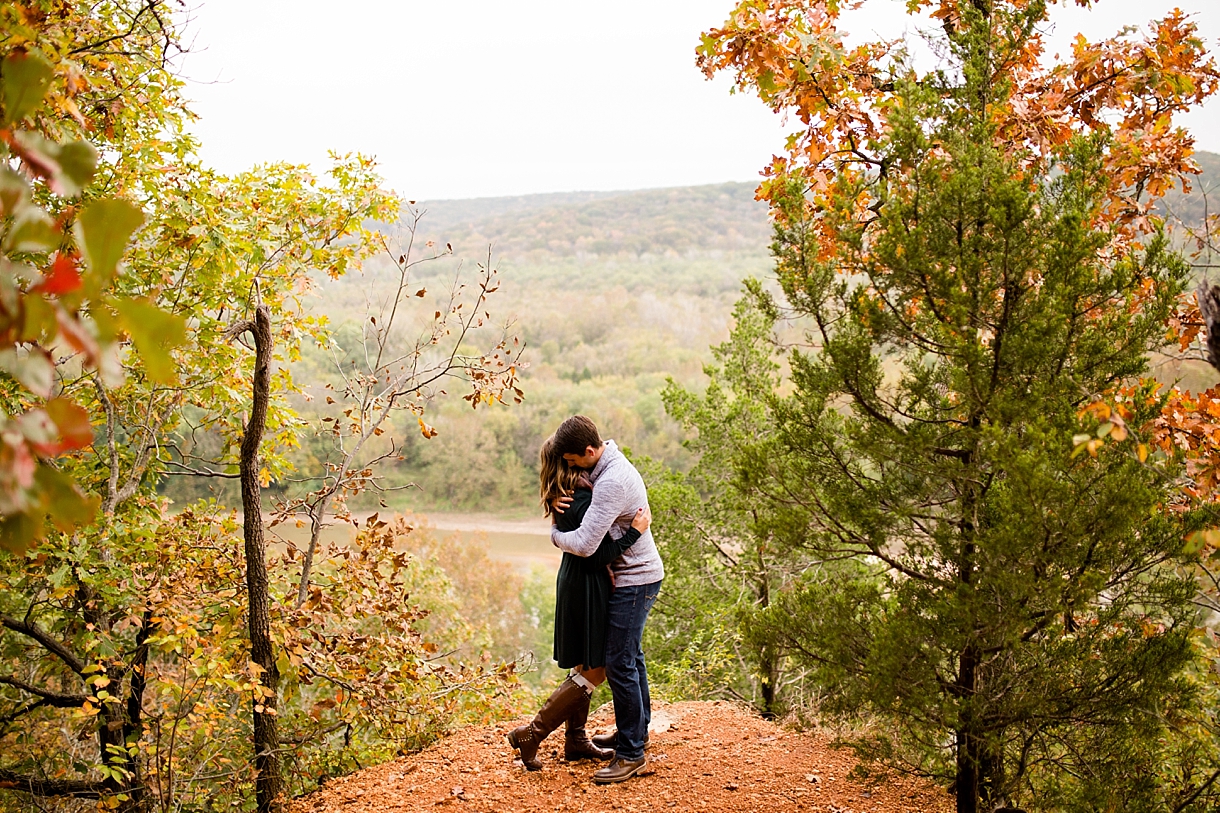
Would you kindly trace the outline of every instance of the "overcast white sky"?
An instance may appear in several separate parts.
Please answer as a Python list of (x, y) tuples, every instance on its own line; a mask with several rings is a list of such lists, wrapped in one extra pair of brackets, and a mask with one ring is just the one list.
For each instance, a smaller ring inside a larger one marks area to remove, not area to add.
[[(724, 21), (734, 2), (727, 0), (202, 0), (185, 32), (193, 50), (183, 63), (206, 161), (223, 171), (237, 171), (267, 160), (291, 160), (325, 167), (327, 149), (375, 154), (389, 185), (408, 197), (431, 200), (581, 190), (631, 189), (757, 179), (759, 170), (782, 145), (785, 128), (754, 96), (729, 94), (727, 76), (707, 82), (693, 65), (699, 33)], [(1095, 9), (1057, 8), (1053, 46), (1063, 47), (1078, 30), (1095, 39), (1127, 25), (1140, 25), (1176, 6), (1194, 15), (1209, 45), (1220, 44), (1220, 0), (1101, 0)], [(899, 34), (905, 24), (901, 0), (870, 0), (846, 25), (853, 37)], [(1202, 149), (1220, 152), (1220, 102), (1219, 98), (1185, 120)]]

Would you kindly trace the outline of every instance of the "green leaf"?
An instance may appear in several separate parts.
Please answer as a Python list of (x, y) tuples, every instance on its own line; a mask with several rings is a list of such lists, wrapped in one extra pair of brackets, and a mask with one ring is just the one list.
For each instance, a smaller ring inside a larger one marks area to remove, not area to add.
[(8, 373), (35, 395), (46, 398), (50, 396), (54, 381), (54, 365), (44, 350), (36, 348), (21, 353), (11, 347), (0, 351), (0, 370)]
[(82, 141), (74, 141), (60, 146), (57, 157), (60, 170), (60, 188), (56, 190), (60, 195), (78, 195), (92, 179), (96, 170), (97, 162), (97, 152), (90, 143)]
[(22, 120), (40, 104), (45, 96), (54, 75), (54, 70), (51, 64), (38, 55), (25, 53), (11, 53), (4, 61), (0, 69), (0, 91), (3, 97), (4, 107), (4, 120), (7, 125)]
[(62, 236), (51, 217), (41, 209), (35, 206), (28, 206), (21, 209), (15, 217), (4, 239), (5, 252), (43, 252), (52, 250), (60, 244)]
[(88, 206), (79, 216), (76, 223), (76, 237), (91, 271), (95, 276), (108, 280), (112, 277), (133, 233), (143, 222), (144, 216), (140, 209), (127, 201), (112, 198), (98, 200)]
[(33, 542), (42, 535), (43, 525), (41, 514), (21, 513), (0, 518), (0, 547), (15, 554), (20, 554), (30, 547)]
[(36, 133), (22, 131), (15, 134), (15, 139), (22, 152), (22, 156), (27, 165), (39, 175), (47, 178), (52, 191), (61, 196), (73, 196), (79, 194), (92, 178), (96, 168), (97, 158), (96, 150), (88, 142), (76, 141), (61, 145)]
[(177, 369), (168, 348), (180, 345), (185, 341), (185, 321), (180, 317), (161, 310), (147, 300), (115, 299), (110, 302), (119, 313), (122, 326), (130, 334), (149, 375), (154, 380), (161, 383), (169, 383), (175, 381)]
[(1182, 548), (1181, 552), (1185, 555), (1191, 556), (1197, 553), (1205, 547), (1215, 548), (1220, 547), (1220, 529), (1211, 528), (1189, 534)]
[(40, 295), (27, 295), (24, 300), (25, 311), (23, 324), (20, 336), (21, 341), (35, 342), (41, 344), (45, 344), (56, 336), (59, 331), (56, 311), (53, 305)]
[(55, 526), (60, 530), (66, 533), (91, 522), (95, 515), (101, 499), (94, 495), (85, 495), (69, 476), (49, 466), (40, 466), (35, 476), (36, 484), (42, 489), (45, 508)]
[(0, 165), (0, 216), (11, 216), (15, 214), (29, 202), (31, 193), (29, 185), (23, 177), (6, 167)]
[(122, 319), (115, 313), (106, 308), (98, 308), (92, 314), (94, 324), (97, 330), (97, 339), (103, 344), (109, 344), (115, 341), (123, 330)]

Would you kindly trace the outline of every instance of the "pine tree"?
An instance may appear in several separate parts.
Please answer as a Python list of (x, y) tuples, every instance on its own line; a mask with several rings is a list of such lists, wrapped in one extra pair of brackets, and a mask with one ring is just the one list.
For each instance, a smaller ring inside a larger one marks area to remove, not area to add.
[[(886, 164), (911, 168), (889, 194), (867, 234), (844, 235), (845, 255), (826, 260), (809, 251), (808, 219), (835, 222), (835, 212), (809, 212), (797, 189), (776, 243), (781, 277), (790, 299), (814, 320), (819, 352), (792, 356), (795, 394), (781, 420), (815, 519), (812, 532), (827, 555), (852, 555), (859, 568), (826, 586), (797, 593), (773, 616), (780, 639), (812, 656), (845, 709), (860, 703), (895, 723), (890, 748), (922, 769), (951, 778), (959, 813), (975, 813), (1032, 789), (1048, 809), (1065, 803), (1052, 782), (1030, 787), (1031, 771), (1080, 776), (1087, 796), (1130, 768), (1124, 742), (1158, 736), (1163, 706), (1182, 702), (1189, 691), (1178, 675), (1191, 659), (1191, 583), (1169, 567), (1183, 555), (1183, 518), (1159, 509), (1171, 500), (1173, 465), (1142, 462), (1124, 446), (1073, 456), (1080, 411), (1097, 395), (1144, 373), (1187, 270), (1158, 237), (1141, 253), (1115, 260), (1107, 251), (1111, 234), (1095, 225), (1108, 179), (1099, 172), (1097, 145), (1085, 139), (1052, 171), (1029, 172), (994, 146), (989, 123), (973, 111), (970, 98), (989, 90), (969, 71), (955, 94), (930, 94), (912, 85), (884, 151)], [(1160, 401), (1148, 390), (1128, 406), (1133, 425), (1150, 418)], [(980, 42), (965, 37), (966, 65)]]
[[(1175, 506), (1179, 462), (1139, 444), (1133, 430), (1151, 421), (1164, 401), (1153, 383), (1136, 386), (1105, 411), (1090, 404), (1145, 375), (1188, 274), (1187, 264), (1154, 232), (1140, 245), (1131, 240), (1131, 219), (1113, 214), (1126, 182), (1106, 170), (1119, 148), (1104, 131), (1071, 134), (1054, 150), (1040, 155), (1004, 138), (1031, 41), (1046, 4), (979, 2), (947, 4), (941, 70), (920, 76), (898, 57), (889, 75), (782, 81), (770, 62), (764, 72), (744, 50), (723, 50), (763, 92), (794, 99), (808, 85), (885, 87), (884, 103), (858, 116), (833, 97), (809, 123), (809, 141), (792, 141), (815, 169), (777, 162), (764, 189), (776, 217), (777, 272), (787, 303), (810, 320), (811, 349), (790, 355), (792, 395), (774, 399), (788, 486), (776, 506), (807, 513), (806, 545), (833, 566), (812, 571), (802, 585), (774, 597), (756, 632), (813, 667), (827, 698), (824, 712), (875, 723), (858, 745), (894, 766), (942, 779), (953, 790), (959, 813), (1016, 803), (1038, 810), (1185, 809), (1203, 783), (1161, 781), (1159, 744), (1190, 705), (1194, 585), (1180, 567), (1191, 559), (1187, 538), (1203, 519)], [(815, 150), (820, 120), (837, 138), (833, 172), (818, 162), (832, 153)]]
[(748, 280), (746, 294), (734, 307), (734, 327), (728, 340), (712, 349), (715, 363), (704, 368), (711, 381), (701, 395), (670, 381), (663, 394), (666, 410), (692, 436), (683, 445), (697, 456), (697, 463), (686, 473), (651, 474), (650, 498), (667, 567), (666, 588), (647, 630), (654, 658), (686, 680), (669, 686), (670, 691), (696, 697), (724, 695), (747, 701), (769, 718), (789, 710), (784, 687), (801, 684), (800, 675), (791, 673), (782, 647), (773, 639), (749, 635), (758, 614), (810, 564), (802, 545), (803, 518), (796, 521), (772, 499), (784, 453), (775, 423), (773, 395), (782, 384), (773, 333), (775, 317), (771, 297), (757, 281)]

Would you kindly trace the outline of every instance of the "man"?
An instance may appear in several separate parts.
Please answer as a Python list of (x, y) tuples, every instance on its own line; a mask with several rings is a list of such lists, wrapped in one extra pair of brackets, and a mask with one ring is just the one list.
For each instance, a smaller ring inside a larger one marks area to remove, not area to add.
[[(649, 690), (641, 642), (644, 624), (659, 592), (665, 571), (650, 529), (611, 565), (614, 585), (609, 607), (606, 652), (606, 675), (611, 688), (618, 731), (614, 741), (615, 759), (594, 774), (595, 783), (606, 784), (625, 781), (638, 773), (647, 764), (644, 753), (651, 714)], [(555, 432), (555, 446), (569, 464), (590, 471), (589, 478), (593, 484), (592, 501), (578, 530), (564, 533), (552, 528), (552, 542), (560, 549), (583, 557), (595, 552), (607, 532), (616, 538), (626, 533), (638, 509), (647, 506), (647, 490), (639, 473), (610, 439), (604, 442), (591, 419), (578, 415), (565, 420)]]

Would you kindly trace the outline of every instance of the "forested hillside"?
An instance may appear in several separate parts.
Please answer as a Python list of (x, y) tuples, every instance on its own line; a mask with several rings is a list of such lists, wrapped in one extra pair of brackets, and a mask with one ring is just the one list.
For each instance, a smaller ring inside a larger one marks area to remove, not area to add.
[(1192, 191), (1188, 194), (1183, 194), (1180, 189), (1175, 189), (1158, 202), (1157, 208), (1160, 213), (1172, 222), (1181, 222), (1195, 226), (1202, 224), (1208, 214), (1215, 215), (1220, 204), (1220, 154), (1202, 151), (1195, 153), (1194, 158), (1201, 171), (1192, 184)]
[[(554, 194), (458, 201), (420, 202), (417, 244), (430, 240), (438, 251), (450, 243), (454, 254), (422, 268), (419, 282), (433, 292), (488, 257), (499, 271), (500, 289), (487, 300), (493, 320), (511, 320), (526, 346), (521, 382), (524, 403), (474, 412), (460, 400), (439, 401), (431, 422), (438, 434), (429, 441), (410, 425), (396, 427), (406, 459), (390, 470), (394, 482), (420, 486), (394, 493), (386, 502), (395, 510), (472, 510), (501, 513), (533, 512), (535, 461), (539, 444), (565, 416), (579, 411), (596, 417), (607, 433), (638, 454), (649, 455), (681, 468), (687, 465), (677, 425), (667, 417), (659, 395), (669, 377), (697, 387), (709, 347), (727, 337), (732, 306), (746, 277), (768, 276), (770, 229), (765, 205), (754, 200), (754, 183), (728, 183), (695, 187), (619, 192)], [(317, 296), (307, 304), (328, 316), (339, 346), (350, 346), (371, 305), (390, 290), (395, 270), (377, 261), (366, 263), (363, 273), (318, 281)], [(303, 380), (335, 382), (331, 350), (303, 347)], [(212, 492), (232, 501), (236, 491), (232, 485), (175, 480), (164, 487), (178, 501)], [(309, 401), (298, 406), (308, 415)]]
[[(659, 395), (669, 377), (686, 386), (700, 387), (709, 347), (728, 336), (732, 309), (745, 278), (772, 279), (771, 230), (765, 205), (755, 200), (755, 183), (729, 183), (704, 186), (617, 192), (562, 193), (419, 203), (418, 240), (451, 245), (454, 254), (422, 272), (430, 288), (490, 257), (500, 272), (501, 288), (490, 300), (493, 317), (513, 320), (526, 347), (522, 377), (524, 404), (476, 415), (462, 402), (441, 402), (433, 424), (439, 435), (427, 441), (415, 431), (400, 431), (406, 459), (392, 469), (395, 481), (419, 486), (396, 493), (388, 504), (398, 510), (463, 510), (515, 514), (532, 511), (535, 458), (542, 439), (567, 415), (581, 411), (597, 418), (609, 434), (634, 451), (683, 470), (690, 464), (678, 425), (666, 415)], [(313, 306), (327, 315), (341, 340), (368, 319), (368, 303), (391, 285), (388, 268), (373, 262), (361, 274), (321, 282)], [(1196, 156), (1202, 170), (1189, 197), (1172, 192), (1161, 206), (1166, 215), (1201, 223), (1205, 194), (1220, 184), (1220, 156), (1204, 152)], [(198, 495), (205, 488), (231, 498), (236, 492), (214, 484), (169, 485), (171, 496)], [(313, 377), (328, 376), (329, 356), (306, 347), (304, 362)]]
[(753, 183), (727, 183), (704, 186), (634, 191), (535, 195), (522, 197), (422, 203), (428, 214), (423, 226), (424, 235), (453, 241), (454, 245), (492, 245), (513, 263), (546, 263), (565, 258), (643, 260), (649, 258), (718, 255), (723, 252), (755, 254), (766, 247), (771, 238), (765, 205), (755, 200)]

